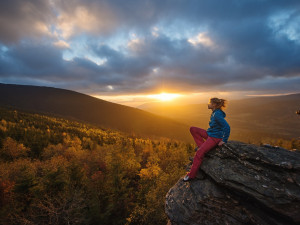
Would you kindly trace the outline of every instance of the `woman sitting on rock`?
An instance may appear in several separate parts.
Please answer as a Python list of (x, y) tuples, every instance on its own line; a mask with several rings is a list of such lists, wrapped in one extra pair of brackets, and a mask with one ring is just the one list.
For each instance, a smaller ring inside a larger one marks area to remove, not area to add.
[(194, 158), (192, 166), (190, 172), (186, 174), (182, 181), (189, 181), (195, 178), (198, 170), (206, 153), (216, 146), (220, 146), (227, 142), (230, 134), (230, 127), (225, 119), (226, 115), (222, 110), (225, 106), (226, 100), (222, 99), (215, 98), (211, 98), (207, 108), (212, 110), (209, 125), (210, 127), (206, 130), (196, 127), (190, 127), (190, 131), (197, 145), (195, 149), (196, 152)]

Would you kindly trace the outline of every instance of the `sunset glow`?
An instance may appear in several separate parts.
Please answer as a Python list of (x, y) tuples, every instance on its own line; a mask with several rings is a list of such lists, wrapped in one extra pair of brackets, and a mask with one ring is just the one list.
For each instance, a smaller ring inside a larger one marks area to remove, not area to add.
[(155, 99), (161, 101), (171, 101), (183, 95), (178, 94), (168, 93), (161, 92), (163, 93), (151, 95), (146, 96), (149, 98)]

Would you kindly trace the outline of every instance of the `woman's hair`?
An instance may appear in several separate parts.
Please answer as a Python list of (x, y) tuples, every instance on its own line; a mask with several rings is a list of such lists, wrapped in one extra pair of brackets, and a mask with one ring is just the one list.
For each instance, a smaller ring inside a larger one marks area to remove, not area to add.
[(226, 107), (227, 101), (228, 100), (216, 98), (210, 98), (210, 103), (214, 103), (216, 106), (216, 108), (222, 109)]

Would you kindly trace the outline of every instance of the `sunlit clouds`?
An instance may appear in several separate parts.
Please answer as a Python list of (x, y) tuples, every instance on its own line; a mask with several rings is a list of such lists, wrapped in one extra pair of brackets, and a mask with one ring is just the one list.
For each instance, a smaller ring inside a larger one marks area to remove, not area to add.
[(71, 10), (69, 9), (61, 13), (58, 17), (57, 30), (60, 31), (63, 38), (67, 39), (82, 32), (86, 32), (94, 34), (100, 33), (104, 33), (110, 30), (116, 24), (115, 17), (112, 12), (111, 13), (107, 7), (94, 5), (94, 7), (92, 3), (89, 8), (84, 6), (79, 6), (75, 7)]
[(66, 43), (68, 42), (61, 40), (57, 40), (59, 41), (54, 42), (54, 44), (56, 47), (63, 48), (69, 48), (70, 47), (69, 43)]
[(34, 28), (37, 30), (35, 31), (42, 33), (40, 34), (51, 36), (52, 34), (51, 32), (47, 26), (48, 25), (39, 21), (37, 21), (36, 23), (35, 21)]
[(208, 47), (213, 47), (214, 45), (213, 41), (212, 41), (206, 33), (199, 33), (196, 37), (190, 38), (188, 39), (188, 43), (189, 42), (195, 46), (200, 45), (198, 44)]

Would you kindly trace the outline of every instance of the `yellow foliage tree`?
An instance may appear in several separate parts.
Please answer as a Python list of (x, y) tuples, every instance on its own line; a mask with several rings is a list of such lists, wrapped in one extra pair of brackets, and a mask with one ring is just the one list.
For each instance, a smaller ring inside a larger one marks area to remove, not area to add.
[(0, 150), (0, 158), (3, 158), (1, 159), (12, 161), (16, 159), (21, 157), (25, 157), (28, 155), (29, 149), (27, 148), (22, 144), (17, 143), (15, 140), (9, 137), (8, 137), (4, 140), (3, 145), (3, 146)]

